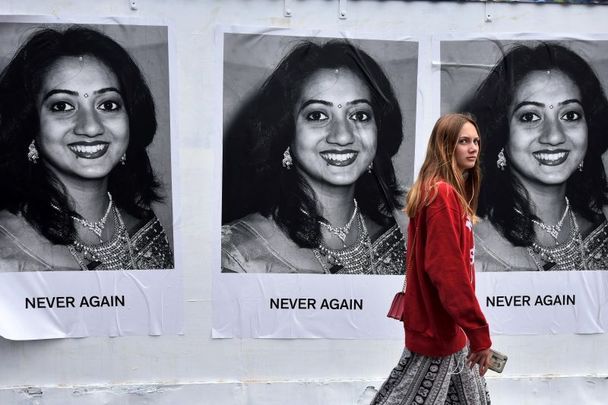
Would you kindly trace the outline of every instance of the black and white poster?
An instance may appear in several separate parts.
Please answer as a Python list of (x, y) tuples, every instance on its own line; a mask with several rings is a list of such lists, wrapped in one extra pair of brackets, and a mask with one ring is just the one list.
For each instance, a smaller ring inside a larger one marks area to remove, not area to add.
[(435, 52), (440, 54), (441, 112), (459, 111), (471, 113), (480, 126), (482, 181), (478, 212), (480, 219), (476, 226), (476, 269), (480, 275), (482, 300), (496, 329), (509, 333), (604, 332), (607, 319), (600, 309), (606, 302), (608, 259), (608, 185), (606, 173), (608, 159), (608, 100), (605, 93), (608, 85), (607, 39), (601, 36), (576, 38), (556, 36), (481, 37), (472, 35), (466, 38), (449, 37), (437, 42)]
[(419, 42), (414, 40), (274, 30), (266, 32), (226, 30), (217, 35), (221, 50), (223, 125), (221, 269), (214, 273), (214, 336), (297, 337), (357, 337), (386, 336), (385, 329), (398, 330), (397, 326), (380, 318), (367, 324), (386, 302), (372, 298), (376, 289), (402, 283), (405, 256), (404, 219), (401, 211), (405, 186), (411, 184), (413, 177), (417, 98)]
[(175, 240), (173, 226), (172, 115), (170, 111), (170, 68), (169, 29), (164, 24), (118, 23), (107, 20), (70, 21), (51, 18), (5, 17), (0, 24), (0, 189), (0, 274), (2, 278), (0, 335), (9, 339), (38, 339), (88, 336), (177, 333), (181, 330), (181, 274), (176, 269)]
[[(289, 31), (223, 30), (220, 34), (223, 120), (221, 248), (213, 278), (214, 337), (319, 337), (358, 338), (399, 336), (401, 327), (384, 319), (394, 292), (402, 285), (404, 264), (392, 260), (397, 256), (382, 256), (383, 236), (395, 223), (379, 221), (368, 201), (385, 202), (394, 190), (412, 183), (416, 162), (421, 163), (433, 120), (444, 112), (467, 112), (476, 116), (481, 132), (482, 187), (476, 229), (477, 294), (495, 334), (605, 333), (608, 321), (603, 308), (607, 302), (608, 273), (607, 166), (608, 88), (607, 38), (599, 35), (576, 38), (553, 35), (482, 36), (474, 34), (442, 35), (414, 40), (311, 34)], [(388, 81), (402, 113), (403, 140), (394, 155), (393, 134), (385, 135), (391, 93), (380, 89), (384, 105), (373, 98), (384, 80)], [(339, 60), (343, 54), (366, 73), (351, 74), (359, 69)], [(390, 160), (398, 188), (392, 189), (391, 174)], [(323, 56), (323, 49), (333, 47), (331, 57)], [(378, 65), (383, 75), (365, 69)], [(357, 193), (365, 188), (367, 199)]]
[(608, 41), (554, 40), (486, 41), (482, 40), (442, 42), (441, 46), (442, 64), (442, 111), (468, 111), (476, 117), (483, 135), (482, 158), (483, 181), (478, 214), (483, 220), (475, 229), (478, 239), (476, 255), (478, 271), (515, 271), (608, 270), (608, 224), (603, 208), (608, 204), (606, 172), (603, 162), (608, 156), (608, 138), (604, 135), (608, 129), (608, 100), (604, 89), (608, 83), (608, 65), (604, 56), (608, 48)]

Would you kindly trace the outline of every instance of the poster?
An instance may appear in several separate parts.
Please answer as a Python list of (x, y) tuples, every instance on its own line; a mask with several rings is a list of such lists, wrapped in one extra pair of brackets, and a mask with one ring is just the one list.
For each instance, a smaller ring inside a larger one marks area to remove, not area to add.
[[(417, 44), (414, 52), (417, 70), (416, 92), (409, 93), (395, 84), (400, 106), (418, 106), (404, 115), (406, 123), (415, 117), (416, 126), (405, 130), (405, 140), (398, 152), (411, 155), (392, 159), (400, 184), (406, 185), (414, 178), (400, 175), (402, 162), (421, 162), (432, 123), (442, 113), (456, 111), (473, 113), (480, 125), (484, 179), (476, 228), (477, 295), (494, 334), (604, 333), (608, 324), (605, 312), (608, 260), (606, 208), (606, 149), (608, 68), (604, 58), (607, 44), (605, 36), (518, 35), (489, 37), (469, 33), (387, 42), (386, 38), (375, 43), (406, 47)], [(310, 97), (259, 99), (256, 91), (272, 85), (277, 72), (293, 63), (287, 55), (306, 35), (285, 31), (262, 32), (225, 30), (220, 33), (223, 86), (223, 174), (221, 254), (213, 277), (214, 337), (275, 337), (385, 338), (401, 336), (401, 327), (383, 318), (394, 294), (404, 282), (401, 276), (350, 274), (339, 260), (319, 262), (327, 257), (314, 252), (318, 242), (313, 233), (308, 248), (291, 243), (288, 224), (297, 223), (299, 214), (275, 223), (276, 205), (264, 212), (264, 205), (283, 185), (283, 174), (293, 162), (307, 157), (297, 139), (299, 131), (300, 105), (321, 105), (305, 116), (321, 127), (335, 123), (341, 101), (328, 96), (322, 87), (315, 88)], [(258, 117), (285, 120), (294, 137), (277, 147), (260, 131), (255, 142), (248, 141), (248, 129), (276, 130)], [(320, 145), (344, 135), (329, 131), (314, 148), (324, 163), (331, 168), (339, 159), (350, 164), (349, 157), (339, 156), (340, 147), (327, 152)], [(412, 76), (402, 58), (397, 76), (387, 69), (387, 77), (396, 83)], [(276, 169), (265, 187), (256, 182), (256, 175), (270, 167)], [(353, 218), (347, 204), (338, 223), (347, 225)], [(292, 81), (293, 76), (286, 75), (289, 85), (318, 83), (320, 79)], [(365, 45), (367, 40), (343, 35), (341, 40)], [(255, 117), (242, 127), (234, 124), (247, 115)], [(295, 206), (303, 216), (311, 215), (307, 207)], [(267, 53), (272, 42), (278, 43), (273, 57)], [(363, 48), (382, 62), (382, 54)], [(314, 182), (324, 174), (316, 171), (311, 177)], [(407, 142), (415, 128), (414, 145)], [(314, 40), (323, 43), (325, 37), (317, 34)], [(391, 48), (389, 60), (398, 54)], [(333, 231), (351, 232), (334, 226)], [(256, 221), (250, 214), (258, 210)], [(248, 111), (247, 102), (256, 108)]]
[(111, 336), (176, 333), (181, 332), (181, 274), (175, 248), (179, 239), (173, 229), (174, 189), (172, 179), (175, 160), (172, 156), (174, 114), (170, 110), (170, 50), (169, 29), (165, 24), (109, 20), (72, 21), (41, 17), (4, 17), (0, 23), (1, 113), (2, 175), (0, 205), (0, 335), (5, 338), (19, 340), (93, 336)]
[[(399, 325), (377, 316), (378, 311), (386, 311), (392, 296), (403, 282), (404, 250), (404, 218), (400, 210), (404, 187), (412, 182), (417, 121), (418, 41), (411, 38), (388, 38), (274, 30), (219, 29), (218, 40), (221, 57), (223, 123), (221, 264), (213, 273), (214, 337), (302, 337), (367, 338), (399, 335)], [(378, 289), (390, 291), (381, 298)]]
[(435, 41), (435, 51), (440, 53), (441, 64), (439, 69), (441, 112), (460, 111), (472, 113), (479, 124), (482, 140), (481, 157), (483, 178), (478, 213), (481, 219), (476, 226), (476, 267), (478, 274), (478, 296), (493, 328), (504, 333), (603, 333), (606, 329), (606, 317), (602, 309), (606, 302), (608, 251), (606, 211), (606, 151), (608, 67), (604, 57), (608, 44), (603, 36), (571, 37), (530, 35), (487, 37), (471, 35), (459, 37), (444, 37)]

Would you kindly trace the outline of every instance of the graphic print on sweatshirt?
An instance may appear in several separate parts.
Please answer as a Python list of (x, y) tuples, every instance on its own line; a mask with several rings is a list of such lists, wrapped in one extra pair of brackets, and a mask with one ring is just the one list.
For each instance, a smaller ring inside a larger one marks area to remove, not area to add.
[(466, 219), (465, 225), (468, 230), (470, 234), (470, 236), (473, 241), (473, 245), (469, 252), (469, 261), (471, 268), (471, 272), (474, 271), (475, 255), (475, 250), (474, 239), (472, 236), (472, 232), (473, 224), (469, 216), (467, 216)]

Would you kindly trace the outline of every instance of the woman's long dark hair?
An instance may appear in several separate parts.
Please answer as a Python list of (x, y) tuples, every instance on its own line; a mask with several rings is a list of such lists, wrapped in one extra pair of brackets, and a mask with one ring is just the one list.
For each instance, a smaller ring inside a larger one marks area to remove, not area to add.
[(580, 90), (582, 105), (588, 128), (588, 146), (584, 161), (584, 172), (575, 171), (567, 181), (566, 194), (574, 210), (590, 221), (595, 222), (599, 220), (602, 206), (608, 203), (606, 194), (608, 190), (601, 157), (608, 145), (608, 102), (596, 74), (586, 61), (577, 54), (562, 45), (544, 42), (534, 46), (519, 45), (508, 51), (496, 65), (472, 97), (460, 110), (472, 113), (476, 118), (481, 131), (484, 135), (481, 156), (483, 178), (477, 215), (487, 218), (514, 246), (530, 246), (534, 239), (535, 233), (530, 218), (535, 218), (526, 189), (512, 174), (507, 155), (507, 170), (501, 171), (496, 164), (498, 152), (507, 144), (509, 137), (509, 121), (508, 112), (518, 85), (529, 73), (537, 71), (560, 71), (572, 80)]
[[(300, 247), (317, 247), (321, 240), (318, 210), (314, 192), (297, 170), (286, 170), (281, 164), (284, 150), (293, 142), (295, 131), (294, 107), (302, 92), (302, 86), (311, 75), (321, 69), (347, 68), (369, 87), (372, 107), (377, 127), (378, 146), (373, 169), (386, 184), (394, 206), (400, 207), (400, 193), (391, 159), (397, 153), (403, 137), (402, 117), (399, 105), (389, 81), (382, 69), (369, 55), (354, 45), (345, 41), (331, 41), (324, 44), (305, 42), (298, 44), (279, 64), (263, 85), (260, 91), (243, 114), (245, 125), (235, 125), (229, 129), (225, 143), (224, 156), (223, 221), (228, 222), (252, 212), (258, 212), (265, 216), (272, 216), (276, 222)], [(355, 196), (363, 213), (379, 223), (388, 224), (392, 221), (391, 210), (373, 174), (365, 172), (356, 182)], [(238, 142), (237, 148), (227, 146)]]
[(108, 36), (88, 28), (73, 26), (64, 30), (42, 29), (34, 33), (22, 46), (0, 75), (0, 191), (0, 209), (6, 209), (15, 214), (22, 213), (27, 221), (50, 241), (56, 244), (70, 244), (76, 235), (71, 215), (77, 215), (72, 209), (64, 186), (43, 163), (33, 164), (27, 160), (28, 145), (39, 134), (40, 122), (36, 101), (45, 76), (51, 66), (61, 57), (91, 55), (103, 63), (116, 75), (129, 120), (129, 130), (130, 136), (125, 165), (118, 164), (109, 175), (108, 187), (117, 205), (137, 218), (144, 218), (150, 215), (150, 203), (159, 200), (158, 185), (145, 148), (152, 142), (157, 127), (153, 98), (140, 70), (124, 48)]

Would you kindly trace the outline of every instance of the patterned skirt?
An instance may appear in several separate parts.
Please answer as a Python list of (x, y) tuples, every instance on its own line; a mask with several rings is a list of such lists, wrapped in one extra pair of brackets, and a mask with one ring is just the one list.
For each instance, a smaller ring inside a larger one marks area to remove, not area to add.
[(398, 363), (382, 386), (370, 405), (430, 405), (443, 404), (490, 405), (490, 399), (485, 380), (480, 374), (477, 364), (472, 370), (467, 364), (466, 359), (468, 351), (466, 347), (460, 351), (445, 357), (429, 357), (413, 353), (405, 349)]

